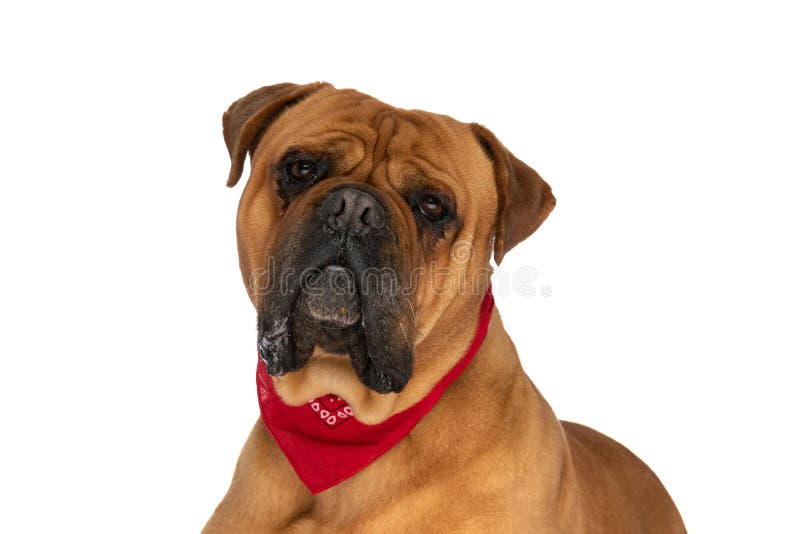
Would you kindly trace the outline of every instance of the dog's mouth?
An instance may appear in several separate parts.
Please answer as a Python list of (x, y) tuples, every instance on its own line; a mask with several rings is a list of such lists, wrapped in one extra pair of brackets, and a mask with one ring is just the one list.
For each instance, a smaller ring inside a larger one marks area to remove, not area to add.
[(353, 273), (349, 268), (339, 264), (332, 264), (320, 269), (315, 269), (306, 274), (301, 285), (301, 292), (294, 307), (294, 314), (305, 322), (316, 322), (320, 327), (336, 330), (344, 329), (353, 326), (361, 320), (361, 304)]
[(302, 271), (296, 291), (288, 290), (283, 294), (270, 297), (267, 304), (277, 302), (283, 305), (265, 305), (259, 315), (259, 333), (258, 350), (269, 374), (277, 377), (300, 369), (308, 362), (317, 346), (326, 353), (349, 358), (358, 379), (366, 386), (379, 393), (399, 392), (404, 388), (411, 376), (412, 347), (404, 332), (399, 343), (396, 329), (405, 327), (389, 317), (398, 313), (393, 304), (398, 299), (383, 288), (365, 283), (363, 274), (341, 263), (330, 263), (323, 266)]

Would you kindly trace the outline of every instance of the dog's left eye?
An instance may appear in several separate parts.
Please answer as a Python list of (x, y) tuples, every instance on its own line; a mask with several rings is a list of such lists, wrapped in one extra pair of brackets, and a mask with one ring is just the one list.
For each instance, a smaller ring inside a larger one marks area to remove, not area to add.
[(437, 235), (443, 234), (445, 228), (455, 220), (455, 207), (453, 201), (446, 195), (430, 191), (421, 190), (412, 192), (406, 197), (417, 222), (421, 227), (434, 230)]
[(422, 197), (418, 202), (418, 206), (423, 215), (432, 221), (437, 221), (443, 218), (446, 213), (445, 207), (440, 199), (433, 195), (429, 194)]
[(290, 177), (299, 182), (308, 180), (314, 178), (317, 173), (317, 168), (315, 162), (308, 160), (298, 160), (289, 164), (287, 170)]

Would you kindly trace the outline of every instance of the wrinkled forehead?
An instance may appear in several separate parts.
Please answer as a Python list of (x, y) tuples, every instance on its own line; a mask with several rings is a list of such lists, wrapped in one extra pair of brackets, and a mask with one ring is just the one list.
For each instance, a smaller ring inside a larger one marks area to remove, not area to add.
[(473, 195), (489, 195), (493, 197), (495, 193), (492, 165), (475, 138), (469, 125), (447, 116), (421, 111), (396, 108), (354, 90), (327, 88), (317, 92), (282, 114), (270, 128), (268, 157), (276, 158), (293, 149), (325, 154), (336, 160), (343, 173), (358, 168), (370, 172), (383, 165), (390, 168), (393, 179), (414, 177), (444, 184), (463, 196), (467, 187)]

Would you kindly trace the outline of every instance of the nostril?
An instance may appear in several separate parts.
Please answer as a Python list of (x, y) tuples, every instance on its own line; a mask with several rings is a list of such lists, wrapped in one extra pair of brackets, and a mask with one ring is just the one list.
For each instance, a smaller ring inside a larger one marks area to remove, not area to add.
[(336, 205), (334, 206), (333, 215), (338, 217), (343, 214), (345, 210), (346, 204), (344, 197), (340, 195), (336, 200)]
[(367, 226), (377, 230), (382, 228), (385, 225), (384, 210), (379, 204), (375, 203), (366, 207), (362, 215), (361, 219), (365, 226)]

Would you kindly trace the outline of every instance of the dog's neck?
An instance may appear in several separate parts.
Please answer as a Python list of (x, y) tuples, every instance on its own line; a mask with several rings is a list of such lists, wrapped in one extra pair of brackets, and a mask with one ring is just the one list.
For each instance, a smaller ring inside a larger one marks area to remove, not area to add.
[[(304, 506), (314, 506), (322, 516), (335, 515), (335, 510), (345, 506), (352, 506), (352, 491), (359, 491), (359, 495), (370, 495), (379, 501), (386, 498), (387, 473), (391, 473), (392, 487), (405, 487), (436, 471), (433, 466), (443, 461), (459, 463), (484, 452), (490, 447), (502, 446), (502, 434), (497, 431), (497, 425), (513, 424), (520, 435), (525, 435), (524, 424), (517, 424), (519, 406), (538, 398), (529, 380), (522, 369), (515, 349), (503, 326), (499, 313), (494, 309), (486, 338), (468, 367), (449, 387), (435, 408), (415, 428), (412, 433), (382, 458), (377, 459), (374, 466), (320, 494), (303, 498)], [(459, 359), (463, 347), (454, 348), (442, 356), (441, 361), (424, 370), (432, 377), (439, 377), (436, 367), (446, 368)], [(418, 396), (425, 396), (426, 387), (421, 379), (411, 395), (398, 395), (395, 412), (414, 404)], [(543, 416), (540, 428), (555, 420), (547, 407), (542, 406), (547, 413), (539, 411)], [(448, 340), (440, 339), (435, 346), (440, 349)], [(459, 419), (459, 424), (451, 424), (455, 413)], [(370, 502), (367, 507), (378, 504)]]
[[(443, 481), (429, 478), (439, 476), (444, 462), (458, 476), (465, 471), (480, 469), (467, 476), (480, 477), (485, 489), (504, 485), (507, 470), (480, 471), (483, 462), (475, 462), (475, 458), (493, 454), (500, 463), (510, 450), (548, 451), (548, 462), (533, 462), (534, 470), (521, 470), (515, 463), (515, 477), (561, 480), (563, 473), (563, 435), (555, 417), (522, 370), (514, 345), (505, 331), (499, 313), (494, 309), (485, 339), (468, 366), (448, 388), (437, 404), (405, 439), (357, 475), (313, 496), (299, 479), (261, 421), (257, 422), (243, 452), (232, 487), (230, 506), (236, 506), (235, 495), (248, 495), (246, 510), (252, 510), (253, 531), (275, 531), (297, 527), (297, 530), (319, 531), (324, 524), (333, 530), (356, 531), (361, 527), (360, 521), (370, 518), (374, 512), (400, 496), (411, 506), (426, 507), (428, 493), (418, 490), (427, 484), (436, 485)], [(460, 357), (465, 347), (450, 345), (450, 350), (439, 355), (442, 361), (422, 366), (421, 374), (439, 377), (435, 368), (447, 368)], [(525, 507), (548, 509), (551, 492), (538, 495), (520, 494)], [(407, 395), (395, 401), (397, 408), (414, 403), (415, 396), (423, 394), (426, 387), (420, 379), (414, 395)], [(430, 350), (440, 349), (456, 341), (443, 333), (441, 338), (430, 337)], [(456, 499), (451, 505), (471, 506)], [(493, 491), (481, 497), (492, 499)], [(268, 509), (269, 513), (259, 513), (260, 508)]]
[[(318, 349), (303, 369), (295, 373), (291, 373), (274, 381), (276, 391), (287, 404), (298, 406), (320, 396), (332, 393), (346, 400), (359, 421), (373, 426), (418, 403), (448, 371), (463, 357), (471, 342), (470, 336), (463, 336), (464, 330), (475, 329), (475, 324), (467, 324), (456, 321), (438, 321), (435, 328), (424, 334), (424, 338), (415, 346), (415, 360), (413, 376), (401, 393), (379, 394), (365, 387), (357, 379), (348, 360), (338, 355), (328, 354)], [(461, 304), (460, 308), (443, 310), (449, 317), (470, 317), (473, 322), (477, 320), (473, 311), (478, 308), (483, 295), (477, 295), (471, 299), (457, 299)], [(499, 317), (494, 315), (492, 322), (499, 323)]]

